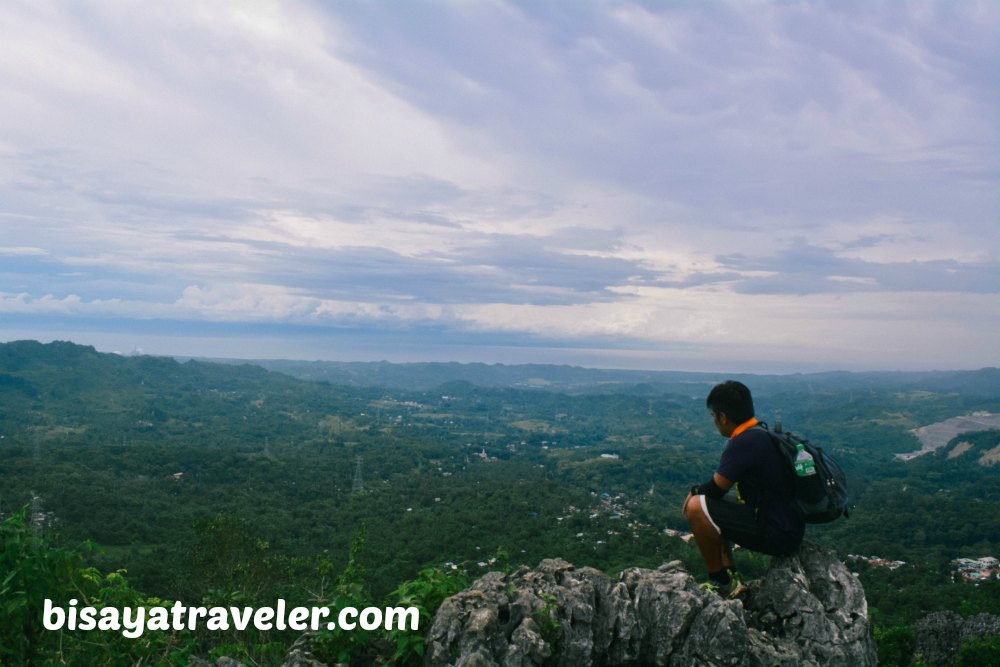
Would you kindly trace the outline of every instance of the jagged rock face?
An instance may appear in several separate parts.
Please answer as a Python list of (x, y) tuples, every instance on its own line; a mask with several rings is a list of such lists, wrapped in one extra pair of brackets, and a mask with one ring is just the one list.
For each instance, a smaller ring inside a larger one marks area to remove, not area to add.
[(700, 588), (678, 561), (653, 570), (631, 568), (613, 579), (592, 568), (575, 568), (563, 560), (546, 560), (533, 570), (524, 569), (509, 575), (493, 572), (477, 580), (470, 588), (443, 602), (426, 637), (426, 666), (488, 667), (658, 665), (841, 665), (853, 667), (876, 664), (876, 655), (867, 620), (867, 605), (860, 582), (831, 554), (807, 542), (794, 557), (776, 558), (764, 580), (754, 583), (742, 599), (726, 601)]
[(914, 655), (919, 656), (924, 663), (931, 665), (942, 665), (949, 664), (963, 643), (971, 638), (986, 635), (1000, 635), (1000, 616), (983, 613), (965, 619), (953, 611), (931, 613), (916, 623), (915, 627), (917, 638)]

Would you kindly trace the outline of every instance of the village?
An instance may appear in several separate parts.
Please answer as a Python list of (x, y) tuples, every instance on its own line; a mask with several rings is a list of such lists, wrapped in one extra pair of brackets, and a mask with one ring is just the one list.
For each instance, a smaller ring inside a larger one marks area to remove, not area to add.
[(872, 567), (884, 568), (894, 570), (907, 564), (905, 561), (897, 560), (891, 560), (875, 556), (866, 556), (853, 554), (849, 554), (847, 559), (857, 562), (865, 562)]
[[(977, 559), (971, 558), (958, 558), (951, 561), (951, 580), (957, 583), (977, 583), (994, 579), (1000, 580), (1000, 559), (990, 556), (986, 556)], [(872, 567), (884, 568), (894, 570), (908, 564), (904, 561), (891, 560), (875, 556), (866, 556), (850, 554), (848, 560), (865, 562)]]
[(960, 558), (952, 560), (952, 579), (957, 582), (976, 583), (992, 579), (1000, 579), (1000, 561), (996, 557), (988, 556), (977, 559), (967, 558)]

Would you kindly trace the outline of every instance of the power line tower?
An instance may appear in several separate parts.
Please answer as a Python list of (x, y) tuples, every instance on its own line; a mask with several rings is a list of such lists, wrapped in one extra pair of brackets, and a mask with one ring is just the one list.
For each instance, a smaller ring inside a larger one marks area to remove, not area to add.
[(362, 473), (363, 456), (356, 456), (356, 463), (352, 486), (352, 494), (360, 494), (364, 492), (364, 487)]
[(32, 495), (30, 511), (31, 532), (34, 537), (39, 537), (43, 530), (45, 522), (45, 514), (42, 505), (42, 498), (32, 491)]

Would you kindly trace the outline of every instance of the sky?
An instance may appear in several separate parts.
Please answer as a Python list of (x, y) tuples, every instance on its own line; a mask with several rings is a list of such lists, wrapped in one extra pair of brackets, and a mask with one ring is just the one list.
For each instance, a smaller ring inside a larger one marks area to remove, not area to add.
[(360, 2), (53, 2), (32, 0), (0, 3), (0, 340), (70, 340), (109, 351), (209, 357), (571, 364), (593, 367), (751, 372), (966, 369), (1000, 365), (1000, 5), (992, 1), (780, 2), (456, 1)]

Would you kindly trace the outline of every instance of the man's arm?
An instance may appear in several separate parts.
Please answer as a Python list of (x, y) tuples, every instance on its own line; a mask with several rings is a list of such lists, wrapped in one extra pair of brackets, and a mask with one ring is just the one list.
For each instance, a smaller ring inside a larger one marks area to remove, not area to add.
[(713, 498), (721, 498), (732, 486), (734, 482), (716, 472), (710, 481), (704, 484), (694, 486), (685, 499), (682, 512), (686, 518), (687, 514), (687, 505), (689, 500), (696, 495), (706, 495)]
[(692, 487), (692, 495), (705, 495), (717, 499), (722, 497), (731, 487), (733, 482), (720, 474), (717, 471), (710, 480), (704, 484)]
[(717, 487), (721, 489), (724, 495), (732, 486), (734, 482), (728, 479), (722, 475), (717, 472), (713, 474), (712, 480)]

